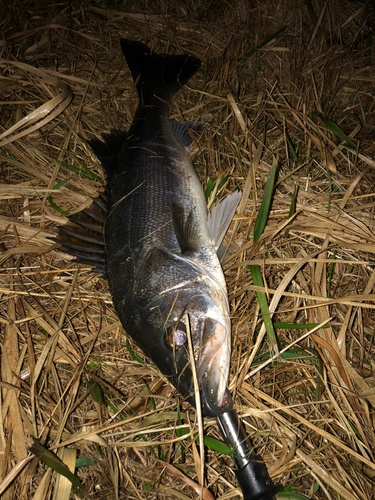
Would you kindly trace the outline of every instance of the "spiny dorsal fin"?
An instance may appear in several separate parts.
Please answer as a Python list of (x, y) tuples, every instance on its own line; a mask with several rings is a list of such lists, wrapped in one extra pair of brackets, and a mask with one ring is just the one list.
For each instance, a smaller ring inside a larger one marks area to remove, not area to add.
[(217, 251), (228, 229), (241, 198), (243, 192), (236, 191), (225, 198), (221, 201), (213, 208), (208, 216), (208, 225), (211, 239)]
[(200, 247), (201, 236), (198, 222), (193, 209), (188, 212), (182, 206), (174, 204), (172, 208), (172, 218), (175, 234), (182, 253), (185, 253), (197, 251)]
[(98, 158), (104, 170), (107, 177), (110, 177), (112, 171), (117, 159), (120, 152), (127, 138), (127, 134), (125, 131), (117, 130), (111, 130), (111, 133), (103, 133), (102, 136), (103, 140), (97, 139), (97, 138), (90, 141), (90, 145), (94, 153)]
[(199, 133), (203, 132), (203, 128), (204, 122), (200, 121), (189, 121), (187, 122), (174, 121), (170, 122), (172, 130), (181, 143), (185, 146), (188, 151), (193, 143), (193, 139), (191, 135), (191, 132), (195, 133)]

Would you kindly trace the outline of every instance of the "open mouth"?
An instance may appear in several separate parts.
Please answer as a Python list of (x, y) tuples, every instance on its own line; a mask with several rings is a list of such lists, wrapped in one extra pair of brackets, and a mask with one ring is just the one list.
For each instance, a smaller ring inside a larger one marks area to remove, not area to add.
[(197, 374), (201, 384), (202, 397), (203, 399), (202, 403), (213, 410), (216, 415), (222, 412), (221, 408), (226, 408), (230, 398), (227, 389), (229, 371), (230, 355), (230, 339), (227, 326), (214, 319), (206, 317), (202, 339), (202, 347), (197, 366)]

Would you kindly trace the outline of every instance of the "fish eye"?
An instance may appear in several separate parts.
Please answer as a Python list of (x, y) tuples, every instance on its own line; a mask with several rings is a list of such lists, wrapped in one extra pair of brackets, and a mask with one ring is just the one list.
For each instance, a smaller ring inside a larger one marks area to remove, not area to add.
[(166, 334), (166, 341), (168, 345), (176, 349), (180, 349), (185, 343), (187, 338), (186, 333), (186, 329), (185, 325), (181, 322), (177, 323), (179, 324), (168, 327)]

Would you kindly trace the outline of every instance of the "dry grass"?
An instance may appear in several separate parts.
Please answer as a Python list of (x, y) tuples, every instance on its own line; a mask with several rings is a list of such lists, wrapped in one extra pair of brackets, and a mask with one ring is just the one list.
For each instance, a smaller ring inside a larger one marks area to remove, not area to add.
[[(198, 140), (192, 156), (204, 186), (209, 178), (229, 176), (224, 192), (240, 187), (247, 195), (228, 236), (244, 243), (224, 264), (233, 319), (233, 347), (231, 382), (237, 408), (273, 476), (308, 498), (362, 500), (374, 499), (374, 407), (374, 316), (375, 190), (374, 159), (374, 11), (371, 2), (313, 1), (316, 24), (308, 14), (308, 1), (169, 1), (47, 2), (2, 3), (0, 58), (1, 263), (0, 284), (1, 301), (0, 496), (4, 499), (75, 498), (61, 477), (27, 451), (33, 435), (74, 469), (76, 458), (90, 458), (93, 464), (75, 470), (86, 489), (86, 499), (198, 498), (193, 488), (201, 475), (199, 445), (183, 436), (181, 429), (196, 430), (195, 412), (179, 398), (125, 335), (113, 309), (106, 282), (86, 268), (75, 266), (47, 240), (65, 220), (63, 212), (77, 212), (102, 185), (96, 178), (85, 178), (86, 166), (99, 177), (103, 175), (86, 141), (111, 128), (129, 127), (138, 100), (119, 46), (120, 37), (144, 40), (160, 52), (190, 53), (203, 59), (202, 70), (173, 101), (172, 117), (205, 120), (205, 137)], [(306, 336), (306, 330), (276, 329), (280, 347), (286, 354), (267, 364), (267, 339), (255, 350), (263, 333), (255, 291), (248, 264), (260, 264), (274, 322), (329, 324)], [(205, 484), (218, 500), (236, 498), (239, 494), (229, 458), (205, 448)], [(276, 161), (280, 168), (268, 224), (257, 248), (253, 248), (252, 232), (270, 168)], [(311, 115), (314, 111), (333, 121), (355, 144), (354, 152), (334, 132), (331, 124)], [(214, 421), (204, 421), (204, 435), (220, 438)], [(294, 187), (299, 186), (295, 216), (287, 226)], [(265, 37), (284, 29), (261, 47)]]

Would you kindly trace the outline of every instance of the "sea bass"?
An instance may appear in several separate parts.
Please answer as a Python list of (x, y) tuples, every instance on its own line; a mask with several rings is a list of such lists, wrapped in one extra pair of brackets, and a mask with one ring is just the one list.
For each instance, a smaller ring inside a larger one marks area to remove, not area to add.
[(231, 407), (231, 399), (227, 388), (231, 350), (231, 324), (225, 279), (217, 254), (217, 249), (232, 218), (241, 194), (235, 193), (229, 197), (209, 216), (201, 183), (188, 155), (188, 149), (192, 142), (189, 130), (200, 130), (201, 123), (169, 122), (169, 105), (172, 98), (200, 67), (200, 61), (194, 57), (183, 55), (164, 55), (151, 52), (147, 46), (139, 42), (121, 40), (121, 46), (139, 95), (139, 105), (128, 133), (113, 131), (91, 142), (92, 149), (101, 162), (107, 178), (106, 192), (97, 197), (88, 209), (70, 217), (70, 223), (60, 228), (56, 240), (61, 243), (61, 249), (75, 256), (79, 262), (93, 265), (107, 276), (115, 309), (126, 331), (182, 395), (195, 405), (194, 387), (187, 335), (190, 331), (201, 394), (203, 413), (208, 416), (219, 415)]
[[(192, 141), (188, 129), (199, 130), (201, 123), (169, 122), (169, 104), (173, 96), (199, 69), (200, 61), (194, 57), (181, 55), (170, 56), (151, 53), (147, 45), (122, 39), (121, 45), (139, 95), (139, 106), (128, 133), (117, 131), (102, 135), (103, 139), (90, 142), (93, 150), (101, 162), (107, 177), (106, 191), (95, 198), (89, 208), (70, 217), (67, 225), (60, 227), (56, 239), (61, 245), (61, 249), (75, 256), (79, 262), (92, 265), (107, 276), (115, 309), (126, 331), (152, 360), (179, 392), (195, 406), (195, 390), (190, 359), (195, 359), (203, 412), (208, 417), (215, 417), (224, 440), (232, 450), (232, 458), (237, 468), (235, 472), (245, 500), (272, 500), (283, 485), (274, 485), (261, 458), (254, 454), (253, 446), (233, 407), (231, 397), (227, 388), (231, 348), (230, 320), (226, 284), (217, 254), (217, 250), (228, 227), (241, 196), (239, 192), (231, 194), (208, 215), (202, 187), (187, 153)], [(189, 352), (188, 332), (192, 337), (193, 354)]]

